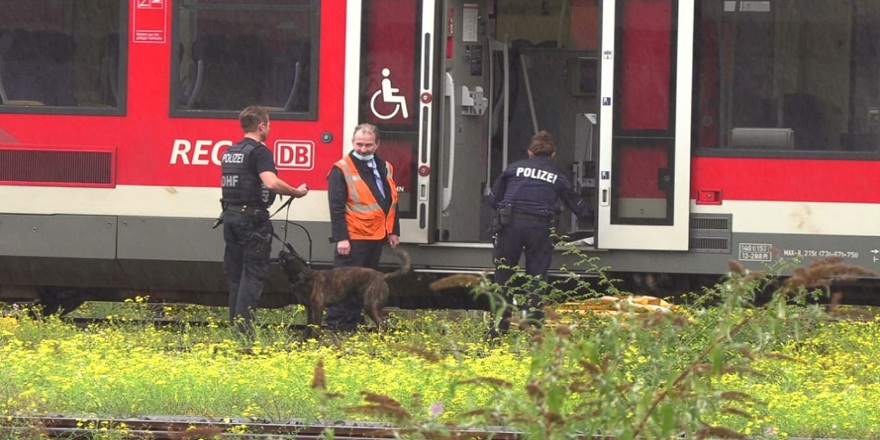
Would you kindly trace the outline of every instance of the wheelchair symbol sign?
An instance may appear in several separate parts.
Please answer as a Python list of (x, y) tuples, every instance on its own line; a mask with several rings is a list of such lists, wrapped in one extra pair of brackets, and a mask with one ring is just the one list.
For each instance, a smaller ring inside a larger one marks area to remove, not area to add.
[[(392, 119), (401, 111), (403, 119), (408, 119), (408, 109), (405, 96), (397, 95), (399, 88), (392, 87), (390, 75), (391, 71), (387, 68), (382, 68), (382, 74), (383, 78), (381, 82), (381, 88), (372, 95), (370, 102), (370, 108), (373, 114), (378, 118), (384, 120)], [(377, 101), (381, 96), (381, 101)], [(379, 103), (379, 109), (376, 108)]]

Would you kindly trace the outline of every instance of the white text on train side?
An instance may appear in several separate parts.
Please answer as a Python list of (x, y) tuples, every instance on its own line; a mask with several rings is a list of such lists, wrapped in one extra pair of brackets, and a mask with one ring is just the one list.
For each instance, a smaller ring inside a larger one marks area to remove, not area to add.
[(222, 151), (234, 143), (228, 140), (220, 140), (216, 142), (209, 140), (197, 140), (193, 144), (189, 140), (181, 139), (175, 139), (172, 148), (170, 160), (170, 164), (174, 165), (179, 163), (185, 165), (208, 165), (212, 163), (219, 166), (221, 162), (220, 156)]
[[(194, 142), (184, 139), (175, 139), (172, 148), (170, 159), (170, 164), (195, 165), (221, 165), (222, 152), (228, 147), (234, 143), (228, 140), (220, 140), (215, 142), (211, 140), (198, 140)], [(310, 170), (314, 168), (315, 162), (315, 142), (304, 140), (284, 140), (276, 140), (273, 145), (275, 163), (278, 169), (301, 170)]]

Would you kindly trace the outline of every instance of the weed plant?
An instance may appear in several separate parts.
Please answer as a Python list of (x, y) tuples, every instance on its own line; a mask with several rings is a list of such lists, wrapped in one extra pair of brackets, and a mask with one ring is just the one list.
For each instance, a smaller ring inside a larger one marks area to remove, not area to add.
[[(781, 263), (764, 273), (749, 273), (734, 263), (722, 283), (691, 295), (686, 305), (650, 312), (625, 299), (616, 303), (616, 310), (585, 310), (579, 313), (555, 313), (553, 304), (619, 293), (597, 260), (585, 256), (577, 271), (590, 277), (572, 277), (561, 283), (541, 283), (550, 297), (546, 325), (516, 327), (499, 339), (488, 341), (482, 337), (496, 315), (454, 311), (391, 311), (388, 332), (325, 333), (320, 340), (306, 340), (289, 330), (291, 323), (302, 323), (301, 307), (260, 312), (254, 341), (242, 341), (223, 322), (225, 311), (192, 311), (207, 325), (159, 327), (133, 321), (157, 310), (144, 299), (127, 306), (142, 312), (112, 311), (110, 322), (79, 329), (58, 316), (37, 319), (28, 310), (9, 306), (0, 315), (0, 423), (13, 424), (17, 416), (65, 414), (74, 417), (115, 419), (161, 415), (282, 422), (296, 419), (329, 426), (340, 420), (382, 421), (408, 429), (412, 438), (449, 438), (455, 429), (503, 427), (521, 432), (531, 439), (556, 439), (584, 435), (612, 436), (616, 438), (777, 438), (796, 437), (880, 438), (880, 412), (873, 403), (880, 397), (880, 332), (875, 321), (834, 321), (812, 299), (828, 295), (827, 280), (866, 273), (834, 259), (795, 270), (796, 276), (780, 282)], [(474, 292), (499, 300), (500, 288), (484, 279)], [(757, 306), (756, 293), (769, 294), (770, 300)], [(119, 429), (110, 429), (104, 438), (119, 438)], [(235, 434), (248, 432), (245, 423)], [(32, 432), (21, 426), (17, 434)]]

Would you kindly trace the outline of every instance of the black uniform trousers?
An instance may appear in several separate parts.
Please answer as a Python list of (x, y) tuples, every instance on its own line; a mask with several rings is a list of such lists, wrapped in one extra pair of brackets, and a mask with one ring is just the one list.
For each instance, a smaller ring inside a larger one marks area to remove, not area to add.
[[(341, 255), (334, 249), (334, 268), (349, 267), (363, 267), (378, 270), (381, 255), (386, 240), (350, 240), (350, 253), (346, 255)], [(337, 304), (326, 306), (325, 322), (328, 327), (345, 331), (355, 330), (359, 324), (366, 324), (365, 318), (362, 313), (363, 303), (358, 295), (349, 295), (345, 300)]]
[(252, 335), (253, 329), (253, 320), (261, 295), (264, 281), (268, 278), (273, 228), (266, 211), (252, 208), (244, 210), (239, 209), (235, 210), (228, 209), (223, 212), (224, 236), (226, 245), (224, 257), (224, 268), (229, 284), (229, 305), (230, 319), (239, 331)]
[[(503, 287), (506, 304), (497, 330), (503, 332), (508, 330), (512, 311), (509, 305), (513, 299), (508, 285), (521, 256), (525, 251), (525, 273), (533, 277), (539, 277), (545, 281), (552, 261), (553, 244), (550, 235), (550, 220), (518, 219), (514, 218), (511, 224), (502, 227), (495, 239), (493, 258), (496, 268), (494, 281)], [(543, 315), (541, 308), (542, 296), (537, 280), (532, 280), (529, 285), (521, 286), (527, 293), (525, 308), (528, 312), (528, 317), (532, 324), (540, 326)], [(494, 326), (489, 332), (496, 332)]]

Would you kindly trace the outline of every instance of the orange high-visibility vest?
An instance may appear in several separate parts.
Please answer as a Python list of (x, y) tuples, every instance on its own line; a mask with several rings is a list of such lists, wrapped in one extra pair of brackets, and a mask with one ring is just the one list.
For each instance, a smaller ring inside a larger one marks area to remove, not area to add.
[[(393, 233), (398, 201), (397, 190), (393, 180), (393, 166), (386, 161), (387, 171), (387, 180), (391, 194), (391, 206), (387, 215), (386, 215), (374, 196), (369, 187), (358, 172), (350, 155), (347, 155), (333, 165), (342, 170), (348, 189), (348, 197), (345, 214), (347, 229), (351, 240), (380, 240)], [(375, 178), (371, 174), (370, 178)]]

